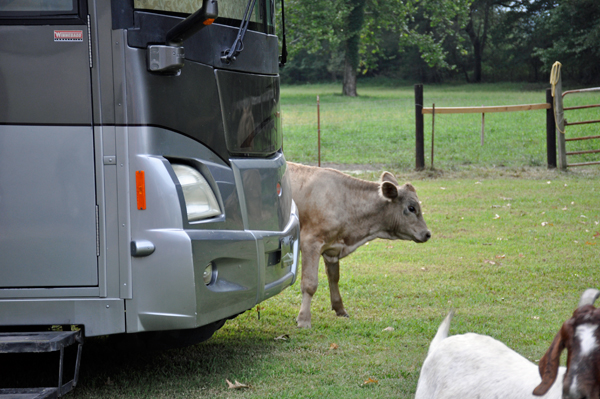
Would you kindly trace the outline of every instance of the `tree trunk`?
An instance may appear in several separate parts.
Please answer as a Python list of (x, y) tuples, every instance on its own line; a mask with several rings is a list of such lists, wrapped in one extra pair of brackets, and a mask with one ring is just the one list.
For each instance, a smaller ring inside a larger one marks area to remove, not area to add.
[(346, 57), (345, 62), (343, 80), (343, 95), (353, 97), (357, 97), (357, 87), (356, 83), (357, 77), (356, 69), (352, 65)]
[[(486, 43), (489, 20), (489, 16), (493, 6), (494, 6), (494, 2), (489, 0), (481, 0), (475, 2), (471, 5), (469, 22), (465, 28), (473, 47), (474, 63), (474, 72), (473, 81), (479, 84), (482, 80), (482, 65), (483, 55)], [(483, 20), (477, 28), (474, 25), (474, 17), (473, 13), (477, 8), (480, 13), (483, 12)]]
[(343, 94), (347, 96), (356, 97), (357, 93), (356, 86), (357, 82), (357, 71), (359, 64), (359, 55), (360, 33), (364, 24), (364, 17), (366, 0), (349, 0), (349, 5), (352, 7), (348, 17), (346, 30), (348, 35), (345, 41), (345, 59), (343, 83)]
[(476, 83), (480, 83), (482, 79), (482, 46), (479, 38), (476, 33), (473, 24), (472, 16), (471, 19), (467, 25), (465, 29), (470, 39), (473, 49), (474, 62), (473, 69), (473, 81)]

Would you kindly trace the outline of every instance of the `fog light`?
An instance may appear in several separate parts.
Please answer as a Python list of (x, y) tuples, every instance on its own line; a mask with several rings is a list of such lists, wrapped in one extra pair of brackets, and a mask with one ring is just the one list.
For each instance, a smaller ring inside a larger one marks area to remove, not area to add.
[(213, 282), (214, 278), (216, 275), (216, 270), (214, 267), (212, 262), (206, 266), (203, 274), (203, 278), (205, 285), (209, 285)]

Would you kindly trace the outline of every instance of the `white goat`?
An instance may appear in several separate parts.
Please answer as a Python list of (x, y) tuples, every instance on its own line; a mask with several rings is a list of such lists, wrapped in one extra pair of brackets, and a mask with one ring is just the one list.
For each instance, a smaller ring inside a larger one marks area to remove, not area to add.
[[(600, 373), (598, 363), (600, 353), (596, 350), (599, 346), (599, 338), (595, 335), (596, 329), (600, 323), (600, 308), (597, 313), (593, 303), (600, 294), (598, 290), (590, 289), (585, 291), (572, 318), (566, 321), (552, 343), (548, 351), (540, 361), (539, 370), (537, 366), (502, 343), (488, 336), (471, 333), (447, 337), (453, 313), (449, 314), (442, 323), (432, 341), (419, 378), (415, 399), (491, 399), (548, 398), (597, 399), (600, 391)], [(559, 367), (560, 355), (565, 347), (568, 351), (567, 367)]]

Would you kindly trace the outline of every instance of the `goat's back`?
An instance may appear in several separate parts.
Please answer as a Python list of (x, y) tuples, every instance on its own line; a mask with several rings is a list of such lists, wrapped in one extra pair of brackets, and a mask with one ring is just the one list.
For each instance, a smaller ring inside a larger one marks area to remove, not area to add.
[[(416, 399), (477, 399), (481, 398), (500, 399), (540, 398), (532, 395), (533, 390), (541, 381), (537, 366), (502, 343), (488, 336), (471, 333), (447, 337), (431, 348), (422, 367), (416, 394)], [(557, 382), (543, 398), (560, 398), (564, 368), (560, 368)]]

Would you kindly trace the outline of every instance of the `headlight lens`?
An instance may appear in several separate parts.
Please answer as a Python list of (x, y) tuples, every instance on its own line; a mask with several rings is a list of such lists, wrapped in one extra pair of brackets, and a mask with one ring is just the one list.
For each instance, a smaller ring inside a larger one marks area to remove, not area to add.
[(214, 193), (205, 178), (195, 169), (186, 165), (176, 164), (172, 164), (173, 169), (178, 179), (183, 191), (187, 211), (188, 221), (197, 221), (216, 216), (221, 214), (220, 208)]

